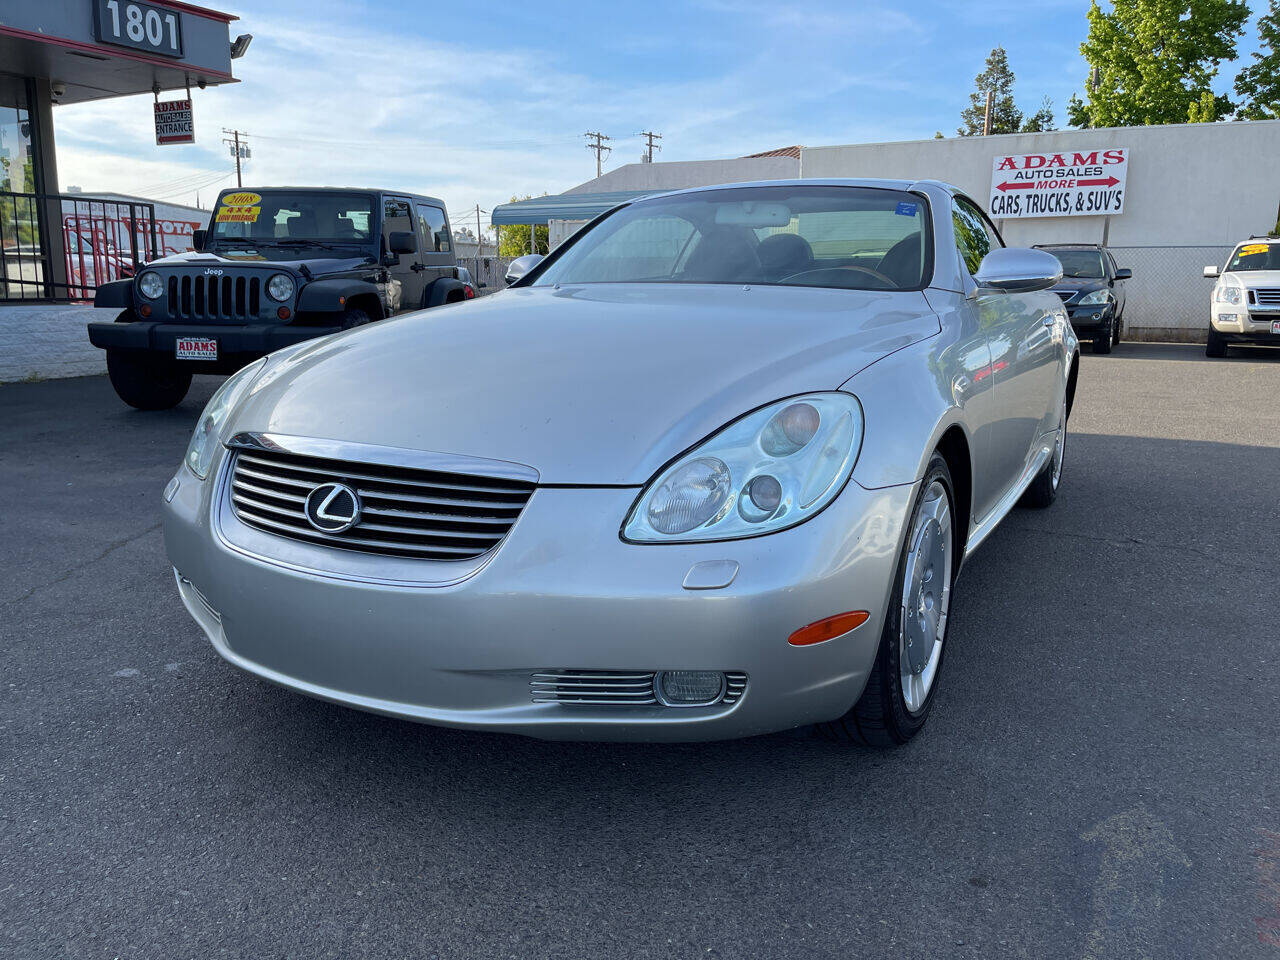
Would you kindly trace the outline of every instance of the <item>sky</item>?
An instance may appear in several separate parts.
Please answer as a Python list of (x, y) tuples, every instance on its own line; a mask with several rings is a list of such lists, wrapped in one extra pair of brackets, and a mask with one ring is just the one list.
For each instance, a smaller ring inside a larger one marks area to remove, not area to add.
[[(1082, 91), (1087, 69), (1078, 49), (1087, 32), (1085, 0), (882, 3), (877, 0), (811, 0), (791, 4), (761, 0), (717, 0), (444, 4), (419, 0), (260, 0), (209, 5), (240, 17), (230, 32), (254, 34), (249, 52), (232, 67), (241, 82), (194, 92), (195, 145), (155, 145), (150, 95), (58, 107), (54, 112), (61, 186), (136, 194), (159, 200), (210, 205), (218, 190), (234, 185), (233, 160), (221, 139), (223, 127), (247, 131), (254, 158), (245, 165), (245, 185), (381, 186), (444, 198), (456, 226), (516, 196), (556, 193), (593, 178), (596, 164), (582, 133), (598, 130), (614, 138), (605, 170), (640, 160), (644, 129), (662, 134), (660, 161), (726, 158), (787, 146), (911, 140), (953, 134), (990, 48), (1003, 44), (1016, 77), (1015, 98), (1028, 114), (1048, 95), (1062, 127), (1070, 94)], [(1223, 93), (1256, 42), (1252, 23), (1238, 60), (1216, 84)]]

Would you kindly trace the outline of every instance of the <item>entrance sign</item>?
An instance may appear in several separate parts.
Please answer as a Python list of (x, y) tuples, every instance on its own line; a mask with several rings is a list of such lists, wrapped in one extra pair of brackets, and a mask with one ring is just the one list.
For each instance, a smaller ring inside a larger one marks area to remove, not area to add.
[(191, 99), (170, 101), (156, 101), (154, 107), (156, 143), (160, 145), (179, 143), (194, 143), (193, 110)]
[(994, 158), (989, 205), (990, 216), (999, 219), (1078, 216), (1117, 215), (1123, 213), (1128, 155), (1128, 148), (1113, 148), (1104, 150), (1080, 150), (1028, 155), (999, 155)]
[(182, 15), (172, 8), (161, 7), (136, 0), (94, 0), (94, 19), (96, 39), (101, 43), (115, 44), (162, 56), (183, 58)]

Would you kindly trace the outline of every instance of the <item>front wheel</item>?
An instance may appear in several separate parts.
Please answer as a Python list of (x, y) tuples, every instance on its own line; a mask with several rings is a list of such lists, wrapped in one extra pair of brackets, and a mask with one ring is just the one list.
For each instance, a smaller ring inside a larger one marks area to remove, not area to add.
[(1114, 318), (1107, 325), (1106, 330), (1100, 330), (1093, 341), (1093, 353), (1098, 354), (1110, 354), (1114, 343), (1116, 339), (1115, 328), (1115, 322)]
[(898, 563), (892, 597), (873, 666), (861, 697), (843, 717), (818, 729), (831, 738), (879, 747), (905, 744), (922, 729), (931, 710), (942, 667), (952, 589), (957, 568), (953, 486), (945, 459), (934, 453), (910, 515), (908, 531)]
[(178, 365), (175, 361), (141, 351), (108, 349), (106, 353), (107, 368), (110, 381), (117, 395), (127, 404), (137, 409), (152, 411), (172, 408), (182, 401), (190, 388), (192, 373), (190, 369)]
[(1225, 358), (1228, 352), (1227, 341), (1211, 326), (1208, 333), (1208, 338), (1205, 352), (1207, 357), (1214, 358)]

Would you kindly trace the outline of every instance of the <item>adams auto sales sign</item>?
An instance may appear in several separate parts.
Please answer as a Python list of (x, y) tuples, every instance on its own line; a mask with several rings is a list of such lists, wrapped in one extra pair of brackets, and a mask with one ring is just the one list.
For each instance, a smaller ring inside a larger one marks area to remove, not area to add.
[(1102, 150), (1086, 150), (1051, 154), (999, 155), (994, 158), (989, 210), (992, 218), (1018, 218), (1117, 215), (1123, 213), (1128, 155), (1127, 147)]

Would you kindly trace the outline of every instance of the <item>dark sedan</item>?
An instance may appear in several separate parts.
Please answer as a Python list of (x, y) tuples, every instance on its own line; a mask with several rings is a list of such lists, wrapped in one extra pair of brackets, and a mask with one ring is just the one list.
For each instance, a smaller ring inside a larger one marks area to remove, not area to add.
[(1067, 305), (1072, 325), (1081, 341), (1091, 340), (1094, 353), (1110, 353), (1113, 346), (1119, 343), (1123, 332), (1123, 316), (1125, 304), (1125, 281), (1131, 278), (1132, 270), (1118, 268), (1109, 250), (1101, 246), (1089, 244), (1053, 244), (1036, 247), (1054, 255), (1063, 265), (1063, 278), (1052, 288)]

